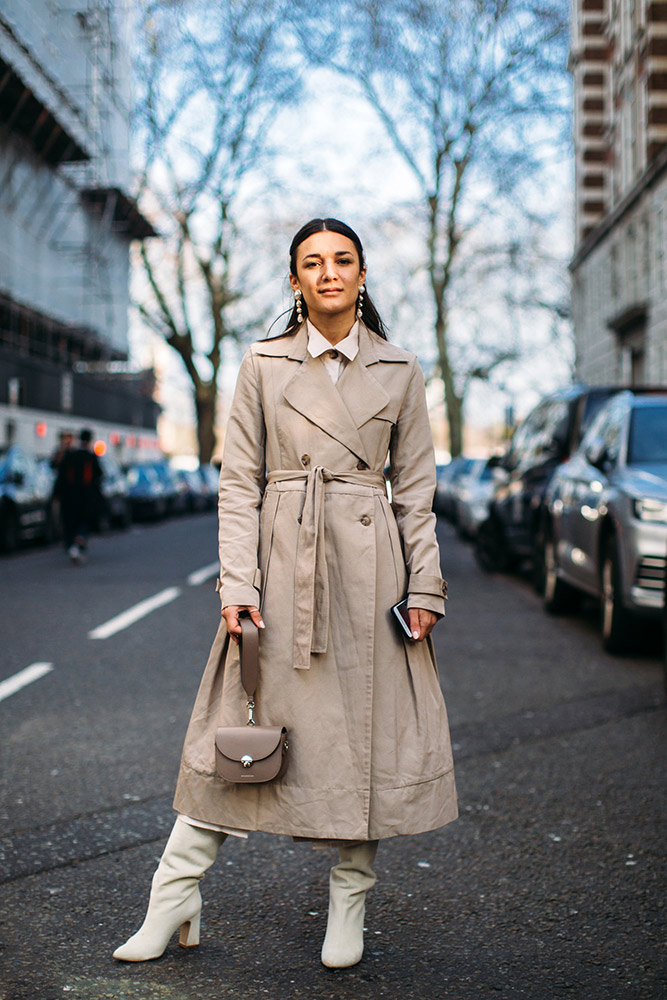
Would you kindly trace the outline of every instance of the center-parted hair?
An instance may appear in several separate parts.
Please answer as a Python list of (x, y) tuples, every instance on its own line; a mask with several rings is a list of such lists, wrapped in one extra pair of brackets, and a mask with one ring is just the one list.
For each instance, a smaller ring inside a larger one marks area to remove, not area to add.
[[(332, 218), (317, 218), (311, 220), (301, 227), (294, 237), (290, 247), (290, 273), (296, 277), (297, 273), (296, 257), (298, 248), (307, 238), (316, 233), (326, 231), (334, 232), (344, 236), (351, 240), (355, 247), (359, 258), (360, 269), (365, 266), (365, 257), (363, 247), (357, 234), (348, 226), (339, 220)], [(372, 331), (382, 338), (387, 340), (387, 333), (383, 322), (372, 301), (367, 289), (362, 301), (362, 322)], [(296, 305), (292, 309), (283, 335), (291, 335), (295, 333), (300, 325), (297, 315)], [(302, 299), (301, 310), (305, 319), (308, 314), (306, 302)]]

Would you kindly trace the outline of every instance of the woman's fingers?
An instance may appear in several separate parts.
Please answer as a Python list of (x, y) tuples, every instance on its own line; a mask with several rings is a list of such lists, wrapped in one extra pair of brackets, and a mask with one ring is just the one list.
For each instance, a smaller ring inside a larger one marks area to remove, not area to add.
[(265, 625), (262, 619), (258, 608), (254, 607), (248, 607), (246, 610), (249, 612), (251, 619), (255, 625), (259, 628), (265, 628)]
[(265, 628), (259, 609), (255, 606), (241, 606), (229, 605), (221, 609), (221, 616), (225, 619), (228, 633), (234, 642), (238, 644), (238, 637), (241, 633), (241, 627), (239, 617), (242, 612), (248, 612), (255, 625), (259, 628)]
[(415, 641), (421, 639), (421, 629), (419, 615), (420, 608), (409, 608), (408, 613), (409, 621), (412, 637)]
[(410, 628), (414, 641), (421, 641), (429, 635), (437, 621), (437, 616), (432, 612), (425, 609), (415, 608), (410, 608), (408, 611)]

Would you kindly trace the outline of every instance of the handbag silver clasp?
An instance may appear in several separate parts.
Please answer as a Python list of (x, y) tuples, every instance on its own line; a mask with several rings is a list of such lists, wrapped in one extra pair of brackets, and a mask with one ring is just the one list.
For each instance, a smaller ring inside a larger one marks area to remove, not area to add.
[(244, 768), (248, 768), (252, 766), (253, 762), (253, 758), (249, 755), (243, 755), (241, 758), (241, 762)]
[(253, 713), (255, 707), (255, 703), (253, 699), (248, 700), (246, 706), (248, 710), (248, 717), (247, 726), (255, 726), (256, 724)]

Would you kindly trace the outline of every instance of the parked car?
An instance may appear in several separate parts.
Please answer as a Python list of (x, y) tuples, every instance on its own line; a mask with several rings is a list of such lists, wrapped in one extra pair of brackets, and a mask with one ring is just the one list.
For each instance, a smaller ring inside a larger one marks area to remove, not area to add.
[(149, 464), (137, 464), (129, 467), (126, 473), (126, 478), (133, 519), (138, 520), (163, 518), (168, 513), (168, 502), (164, 487), (153, 467)]
[[(666, 568), (665, 579), (665, 595), (662, 618), (663, 668), (664, 673), (665, 691), (667, 695), (667, 570)], [(666, 564), (667, 562), (667, 551), (666, 553)]]
[(454, 458), (444, 467), (437, 479), (434, 500), (434, 509), (439, 514), (453, 522), (456, 518), (456, 490), (460, 479), (468, 473), (472, 467), (474, 459), (461, 455)]
[(480, 566), (487, 571), (508, 571), (526, 559), (532, 562), (538, 588), (542, 586), (543, 568), (539, 556), (542, 550), (540, 535), (542, 529), (544, 496), (555, 470), (573, 454), (601, 406), (623, 387), (594, 387), (575, 385), (549, 395), (534, 408), (515, 432), (510, 448), (499, 467), (505, 472), (498, 475), (487, 517), (480, 526), (475, 541), (475, 555)]
[(146, 463), (154, 471), (163, 487), (163, 495), (167, 501), (167, 514), (183, 514), (188, 508), (187, 487), (185, 483), (177, 474), (176, 470), (171, 467), (166, 459)]
[(600, 602), (603, 647), (612, 652), (622, 651), (630, 642), (632, 621), (637, 615), (660, 617), (664, 606), (667, 545), (667, 390), (659, 394), (625, 391), (611, 398), (598, 414), (573, 458), (558, 470), (546, 494), (544, 531), (545, 559), (544, 606), (553, 613), (567, 609), (579, 593), (589, 594)]
[(102, 498), (102, 509), (98, 518), (97, 529), (104, 530), (110, 525), (125, 528), (129, 527), (132, 519), (132, 509), (126, 477), (117, 462), (107, 454), (99, 458), (103, 474), (100, 486)]
[(16, 550), (23, 541), (36, 538), (49, 542), (55, 537), (55, 525), (52, 499), (53, 477), (47, 464), (42, 464), (20, 446), (15, 445), (0, 451), (0, 551), (8, 553)]
[(473, 465), (468, 474), (460, 478), (458, 488), (455, 496), (457, 533), (463, 538), (471, 539), (475, 537), (480, 525), (488, 516), (489, 506), (494, 487), (493, 469), (498, 465), (498, 459), (475, 459)]
[(207, 489), (204, 482), (196, 470), (178, 468), (174, 470), (177, 480), (185, 486), (185, 496), (188, 510), (192, 512), (200, 512), (209, 508), (209, 503)]
[(209, 509), (217, 509), (220, 474), (220, 469), (212, 464), (201, 464), (198, 469), (198, 473), (205, 485)]

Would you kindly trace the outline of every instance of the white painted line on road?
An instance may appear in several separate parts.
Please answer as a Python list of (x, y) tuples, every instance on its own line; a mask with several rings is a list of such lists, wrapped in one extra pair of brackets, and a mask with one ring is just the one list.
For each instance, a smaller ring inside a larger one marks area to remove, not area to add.
[(177, 587), (170, 587), (149, 598), (142, 601), (89, 632), (88, 637), (92, 639), (105, 639), (128, 627), (148, 614), (176, 599), (181, 593), (181, 589)]
[(187, 578), (187, 584), (191, 586), (196, 586), (200, 585), (212, 577), (217, 575), (219, 571), (219, 562), (215, 562), (189, 574)]
[(39, 679), (53, 670), (53, 663), (47, 662), (36, 662), (20, 671), (16, 674), (0, 682), (0, 701), (6, 699), (31, 683)]

